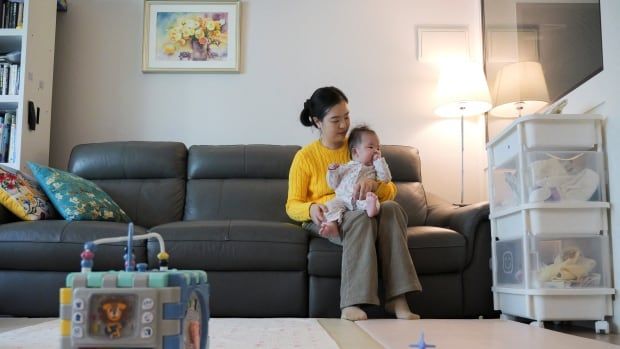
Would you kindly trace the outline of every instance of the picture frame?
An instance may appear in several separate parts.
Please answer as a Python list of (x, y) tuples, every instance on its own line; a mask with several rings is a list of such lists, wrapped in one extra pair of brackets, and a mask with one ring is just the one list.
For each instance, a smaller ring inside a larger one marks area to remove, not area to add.
[(417, 36), (418, 44), (417, 57), (419, 62), (430, 63), (440, 63), (447, 60), (471, 60), (469, 44), (469, 32), (467, 26), (421, 26), (417, 28)]
[(197, 0), (169, 0), (165, 1), (145, 0), (144, 11), (143, 64), (142, 68), (143, 72), (240, 72), (240, 2), (236, 0), (211, 0), (207, 1)]
[(522, 61), (540, 61), (539, 47), (539, 35), (538, 28), (532, 27), (520, 27), (516, 28), (510, 27), (489, 27), (486, 31), (486, 61), (489, 63), (512, 63)]

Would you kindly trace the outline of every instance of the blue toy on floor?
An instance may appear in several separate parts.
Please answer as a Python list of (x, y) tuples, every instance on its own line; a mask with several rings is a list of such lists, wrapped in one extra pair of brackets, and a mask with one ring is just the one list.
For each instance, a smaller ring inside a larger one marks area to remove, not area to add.
[[(61, 348), (152, 348), (175, 349), (208, 349), (209, 289), (206, 272), (197, 270), (168, 270), (168, 255), (165, 251), (164, 241), (159, 234), (155, 233), (133, 236), (133, 223), (130, 222), (127, 237), (105, 238), (86, 243), (82, 253), (81, 272), (68, 274), (65, 288), (60, 289)], [(125, 271), (93, 272), (92, 268), (97, 245), (123, 241), (128, 241), (125, 256)], [(133, 240), (157, 238), (160, 246), (160, 252), (157, 256), (160, 264), (159, 270), (148, 271), (145, 263), (138, 264), (136, 272), (132, 248)]]
[(410, 346), (408, 347), (422, 349), (430, 348), (434, 348), (436, 347), (435, 345), (426, 343), (424, 339), (424, 334), (422, 331), (419, 341), (415, 344), (408, 345)]

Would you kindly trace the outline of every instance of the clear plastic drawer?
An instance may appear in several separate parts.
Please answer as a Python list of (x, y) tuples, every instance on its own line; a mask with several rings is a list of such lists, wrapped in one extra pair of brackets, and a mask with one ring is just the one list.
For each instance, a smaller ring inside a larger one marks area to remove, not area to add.
[(589, 237), (580, 237), (557, 239), (551, 239), (531, 238), (530, 253), (530, 286), (538, 288), (602, 288), (611, 287), (608, 242), (607, 236), (593, 236)]
[(515, 128), (504, 137), (497, 141), (489, 150), (493, 155), (493, 160), (494, 164), (500, 166), (511, 159), (516, 157), (520, 150), (519, 136)]
[(495, 235), (502, 239), (519, 237), (524, 234), (556, 236), (561, 235), (585, 235), (589, 234), (596, 235), (608, 230), (607, 220), (607, 211), (610, 204), (603, 202), (594, 202), (596, 203), (566, 204), (562, 205), (549, 203), (539, 203), (522, 205), (520, 210), (514, 210), (498, 215), (490, 216), (494, 221)]
[(523, 121), (524, 129), (525, 146), (529, 149), (534, 150), (538, 149), (561, 150), (566, 149), (589, 150), (594, 148), (597, 144), (597, 119), (551, 119), (538, 118)]
[(604, 180), (603, 155), (599, 152), (547, 152), (526, 152), (526, 174), (525, 179), (527, 201), (531, 203), (544, 202), (552, 202), (556, 203), (567, 202), (604, 201)]
[(523, 288), (525, 275), (523, 268), (523, 239), (515, 239), (513, 240), (497, 241), (495, 247), (496, 256), (494, 270), (496, 274), (496, 283), (498, 287), (516, 287)]
[(492, 170), (492, 191), (492, 209), (495, 211), (499, 211), (517, 206), (517, 205), (521, 204), (521, 190), (520, 175), (518, 171), (518, 157), (513, 157), (513, 158), (500, 167), (494, 167)]

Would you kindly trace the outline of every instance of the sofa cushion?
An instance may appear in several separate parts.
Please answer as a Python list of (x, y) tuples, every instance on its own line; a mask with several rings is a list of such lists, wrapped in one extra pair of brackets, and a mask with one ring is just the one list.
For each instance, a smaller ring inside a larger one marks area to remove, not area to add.
[(203, 178), (240, 178), (287, 179), (293, 157), (300, 148), (299, 146), (282, 145), (197, 145), (190, 147), (188, 163), (188, 178), (192, 179)]
[(408, 227), (419, 226), (424, 226), (426, 219), (428, 210), (427, 207), (425, 191), (421, 183), (417, 182), (396, 182), (397, 192), (396, 198), (394, 200), (399, 203), (406, 213), (408, 218)]
[(453, 230), (446, 228), (427, 226), (408, 227), (408, 247), (410, 252), (413, 257), (417, 271), (421, 274), (436, 274), (452, 272), (460, 272), (465, 269), (466, 264), (466, 249), (467, 241), (463, 235)]
[(225, 220), (234, 219), (291, 222), (285, 211), (285, 206), (288, 188), (288, 175), (291, 162), (299, 146), (259, 145), (200, 145), (189, 148), (187, 195), (184, 220)]
[(17, 170), (0, 166), (0, 203), (18, 217), (23, 220), (30, 220), (49, 219), (54, 216), (54, 210), (53, 206), (46, 195), (42, 190), (34, 179), (29, 178)]
[(408, 226), (420, 226), (425, 224), (427, 213), (427, 205), (425, 191), (421, 182), (421, 170), (420, 159), (418, 149), (409, 146), (391, 145), (384, 145), (381, 149), (383, 155), (390, 168), (392, 176), (392, 181), (397, 185), (397, 195), (395, 199), (403, 208), (408, 216)]
[(103, 143), (84, 144), (76, 146), (72, 151), (68, 168), (70, 172), (93, 181), (111, 196), (114, 200), (131, 218), (134, 223), (146, 227), (182, 220), (185, 200), (185, 181), (187, 166), (187, 149), (183, 143), (175, 142), (107, 142)]
[(114, 201), (109, 195), (98, 187), (95, 183), (70, 173), (30, 162), (28, 164), (32, 172), (60, 215), (67, 220), (85, 220), (127, 222), (131, 219), (127, 215)]
[[(450, 229), (426, 226), (409, 227), (407, 233), (408, 247), (418, 274), (429, 274), (459, 272), (465, 268), (466, 241), (462, 235)], [(341, 246), (336, 245), (323, 238), (316, 237), (311, 239), (308, 254), (308, 273), (313, 276), (334, 277), (341, 277), (341, 260), (342, 250)]]
[[(127, 236), (127, 224), (111, 222), (51, 220), (44, 221), (17, 222), (0, 225), (0, 265), (4, 270), (57, 271), (80, 271), (80, 256), (85, 242), (108, 237)], [(124, 262), (123, 258), (125, 243), (121, 242), (97, 246), (94, 262), (94, 270), (119, 270), (124, 269)], [(137, 262), (146, 262), (146, 250), (144, 240), (139, 240), (134, 243), (134, 251)], [(144, 228), (135, 225), (135, 235), (147, 233)]]
[[(193, 221), (175, 222), (154, 227), (149, 230), (163, 235), (166, 246), (166, 250), (170, 256), (170, 266), (174, 268), (228, 271), (295, 271), (306, 270), (307, 232), (295, 225), (287, 223), (246, 220), (221, 220), (217, 221)], [(157, 240), (149, 240), (147, 247), (150, 267), (157, 267), (157, 262), (156, 256), (159, 251)]]
[(418, 149), (410, 146), (392, 145), (381, 145), (381, 152), (390, 167), (393, 180), (397, 182), (421, 182), (421, 169), (419, 153)]

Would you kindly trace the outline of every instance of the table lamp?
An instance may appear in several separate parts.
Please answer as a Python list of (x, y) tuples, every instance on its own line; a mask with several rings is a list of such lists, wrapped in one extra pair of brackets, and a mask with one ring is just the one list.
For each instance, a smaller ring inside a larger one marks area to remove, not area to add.
[(472, 62), (465, 62), (457, 64), (453, 63), (442, 68), (440, 72), (440, 75), (436, 91), (436, 106), (434, 113), (443, 117), (461, 117), (461, 185), (460, 202), (463, 203), (464, 195), (464, 118), (468, 116), (474, 116), (488, 111), (491, 107), (491, 99), (485, 76), (481, 66)]
[(493, 90), (493, 97), (495, 106), (490, 112), (491, 115), (499, 117), (520, 117), (520, 116), (534, 113), (546, 106), (549, 101), (549, 95), (542, 67), (539, 62), (524, 61), (507, 65), (501, 68), (496, 78)]

